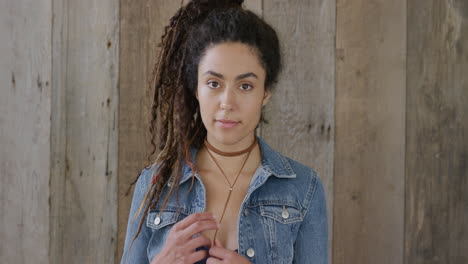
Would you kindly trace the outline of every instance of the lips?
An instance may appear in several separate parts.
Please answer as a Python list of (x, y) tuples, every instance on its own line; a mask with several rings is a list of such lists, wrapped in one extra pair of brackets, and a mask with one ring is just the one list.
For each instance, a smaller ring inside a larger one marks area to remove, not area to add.
[(220, 126), (222, 128), (232, 128), (238, 125), (239, 123), (238, 121), (223, 119), (218, 119), (220, 120), (216, 120), (216, 124)]
[(236, 121), (230, 120), (222, 119), (220, 120), (215, 120), (217, 121), (225, 124), (229, 124), (238, 123), (238, 121)]

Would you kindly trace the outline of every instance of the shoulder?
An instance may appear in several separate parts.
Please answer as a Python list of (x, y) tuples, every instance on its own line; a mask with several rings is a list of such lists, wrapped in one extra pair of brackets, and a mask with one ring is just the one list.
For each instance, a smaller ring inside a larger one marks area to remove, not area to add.
[(283, 154), (269, 145), (266, 141), (259, 137), (257, 137), (262, 151), (262, 157), (264, 165), (268, 171), (275, 175), (280, 181), (278, 188), (287, 189), (295, 193), (298, 197), (298, 199), (303, 201), (303, 205), (307, 205), (309, 200), (311, 199), (316, 189), (322, 186), (322, 183), (318, 174), (315, 169), (291, 158)]
[(289, 157), (277, 152), (282, 158), (295, 176), (293, 180), (294, 184), (294, 188), (299, 192), (303, 194), (302, 199), (302, 204), (304, 208), (308, 208), (310, 203), (314, 199), (323, 199), (321, 192), (323, 192), (323, 185), (322, 181), (320, 177), (315, 169)]
[(282, 154), (278, 152), (279, 155), (285, 160), (286, 160), (291, 169), (296, 175), (296, 176), (309, 178), (320, 181), (318, 174), (315, 169), (300, 162)]
[(151, 164), (151, 165), (144, 167), (141, 171), (138, 177), (136, 185), (136, 189), (141, 190), (146, 190), (148, 189), (150, 185), (154, 175), (155, 175), (157, 167), (159, 167), (154, 164)]

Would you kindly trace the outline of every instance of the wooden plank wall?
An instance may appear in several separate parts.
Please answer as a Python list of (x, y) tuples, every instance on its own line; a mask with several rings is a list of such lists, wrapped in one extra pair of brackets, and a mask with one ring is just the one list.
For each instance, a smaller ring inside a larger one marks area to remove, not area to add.
[(50, 174), (51, 196), (51, 216), (50, 263), (116, 263), (115, 255), (117, 244), (117, 218), (118, 108), (118, 95), (119, 7), (118, 1), (107, 0), (95, 1), (58, 1), (53, 1), (53, 80), (51, 145), (53, 162)]
[(468, 2), (463, 0), (446, 1), (430, 0), (408, 0), (408, 52), (406, 128), (406, 182), (405, 225), (405, 263), (417, 264), (468, 263), (468, 74)]
[(49, 186), (50, 142), (49, 138), (51, 127), (51, 39), (51, 3), (47, 0), (38, 0), (27, 3), (20, 1), (0, 1), (0, 113), (0, 252), (0, 263), (27, 263), (34, 259), (34, 263), (43, 264), (48, 263), (48, 244), (43, 242), (50, 239), (48, 201), (50, 191)]
[[(468, 118), (468, 3), (463, 0), (284, 1), (246, 0), (245, 6), (260, 15), (277, 29), (283, 45), (284, 70), (266, 112), (270, 125), (261, 126), (259, 134), (281, 152), (316, 169), (326, 187), (330, 229), (330, 263), (445, 263), (460, 264), (468, 262)], [(110, 263), (118, 263), (121, 257), (132, 192), (125, 196), (129, 184), (143, 168), (149, 148), (148, 122), (152, 91), (147, 89), (163, 27), (178, 8), (187, 1), (152, 0), (140, 1), (121, 0), (83, 1), (54, 0), (10, 1), (2, 0), (0, 13), (0, 202), (0, 235), (0, 263)]]
[(406, 0), (388, 1), (384, 0), (366, 1), (353, 1), (337, 0), (336, 51), (336, 130), (334, 164), (334, 204), (333, 263), (337, 264), (346, 263), (403, 263), (404, 200), (405, 130)]

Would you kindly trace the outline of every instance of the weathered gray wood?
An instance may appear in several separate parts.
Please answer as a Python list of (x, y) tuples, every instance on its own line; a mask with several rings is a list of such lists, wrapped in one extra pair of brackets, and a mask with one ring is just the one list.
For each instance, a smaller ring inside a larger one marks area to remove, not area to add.
[(0, 117), (0, 243), (0, 263), (48, 263), (49, 218), (48, 201), (49, 193), (50, 135), (51, 67), (51, 3), (47, 0), (40, 0), (27, 3), (23, 1), (9, 1), (1, 0), (0, 5)]
[(50, 244), (51, 250), (51, 263), (114, 263), (117, 247), (116, 239), (117, 229), (117, 151), (118, 113), (117, 109), (118, 99), (118, 69), (119, 3), (111, 0), (99, 1), (65, 1), (54, 1), (53, 40), (54, 59), (53, 72), (54, 96), (53, 101), (51, 145), (53, 165), (51, 175), (51, 228), (52, 232)]
[(270, 124), (261, 127), (261, 134), (266, 141), (279, 151), (313, 168), (317, 171), (325, 186), (329, 220), (330, 244), (331, 249), (333, 224), (333, 155), (335, 123), (334, 121), (335, 81), (334, 73), (335, 65), (334, 53), (335, 49), (335, 1), (263, 1), (263, 18), (276, 29), (279, 35), (283, 53), (284, 67), (280, 81), (275, 89), (271, 100), (266, 108), (266, 117)]
[(418, 264), (440, 264), (444, 263), (457, 264), (468, 263), (468, 105), (468, 2), (463, 0), (445, 1), (422, 1), (408, 0), (408, 60), (407, 99), (406, 196), (405, 263)]
[(147, 163), (147, 155), (151, 149), (148, 127), (151, 119), (150, 112), (154, 89), (149, 89), (148, 81), (151, 77), (158, 50), (156, 46), (159, 42), (165, 26), (180, 6), (181, 2), (164, 0), (152, 1), (141, 1), (121, 0), (120, 27), (120, 71), (119, 75), (120, 99), (119, 107), (120, 111), (119, 126), (119, 188), (118, 195), (119, 199), (118, 218), (118, 261), (122, 255), (130, 206), (134, 188), (125, 196), (126, 191)]
[(406, 0), (390, 1), (383, 0), (371, 1), (353, 1), (337, 0), (336, 71), (336, 118), (335, 167), (334, 184), (335, 188), (334, 205), (333, 264), (347, 263), (403, 263), (404, 199), (405, 89), (406, 13)]
[(64, 236), (66, 210), (67, 204), (63, 201), (65, 200), (66, 170), (65, 157), (67, 142), (67, 121), (66, 88), (67, 83), (66, 72), (67, 58), (66, 54), (67, 50), (67, 40), (68, 34), (66, 20), (67, 22), (67, 12), (64, 12), (68, 6), (66, 1), (54, 1), (53, 8), (54, 19), (52, 27), (52, 61), (53, 69), (51, 110), (52, 108), (50, 139), (51, 139), (50, 150), (51, 150), (50, 183), (51, 193), (49, 206), (50, 214), (50, 241), (48, 241), (50, 248), (50, 263), (59, 263), (63, 262), (65, 258), (63, 254), (65, 237)]

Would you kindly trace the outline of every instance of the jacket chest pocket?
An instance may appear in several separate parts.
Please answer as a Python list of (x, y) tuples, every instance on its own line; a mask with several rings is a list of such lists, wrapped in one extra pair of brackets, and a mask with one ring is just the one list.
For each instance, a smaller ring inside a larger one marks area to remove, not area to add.
[(147, 249), (148, 255), (148, 259), (151, 260), (154, 256), (160, 252), (163, 247), (166, 240), (173, 226), (188, 215), (176, 209), (169, 209), (161, 212), (159, 210), (149, 211), (146, 220), (146, 225), (152, 232), (151, 237), (149, 240)]
[(291, 263), (294, 255), (294, 244), (299, 227), (304, 218), (299, 206), (294, 203), (277, 201), (279, 202), (274, 202), (260, 203), (252, 209), (259, 214), (260, 222), (262, 226), (259, 230), (263, 229), (264, 235), (267, 239), (268, 247), (273, 263)]
[(165, 227), (171, 227), (176, 223), (188, 216), (188, 214), (183, 212), (182, 210), (173, 209), (169, 208), (166, 208), (165, 210), (161, 212), (158, 210), (150, 211), (148, 214), (146, 224), (149, 227), (155, 230), (159, 230)]
[(282, 224), (290, 224), (302, 221), (303, 220), (303, 216), (300, 210), (295, 206), (288, 205), (284, 204), (266, 204), (264, 205), (260, 205), (259, 208), (261, 216), (269, 218), (278, 222)]

